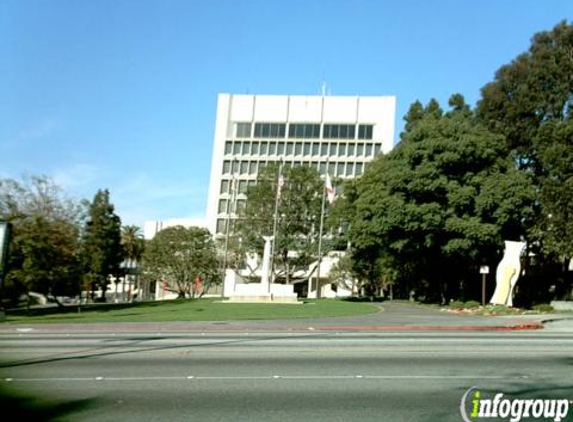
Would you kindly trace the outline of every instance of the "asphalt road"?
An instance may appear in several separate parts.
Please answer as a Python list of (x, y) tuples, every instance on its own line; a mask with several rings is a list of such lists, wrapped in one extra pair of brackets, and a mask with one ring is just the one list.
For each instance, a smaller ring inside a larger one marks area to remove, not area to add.
[[(460, 421), (460, 400), (469, 387), (477, 386), (486, 394), (504, 393), (506, 397), (520, 398), (573, 399), (573, 336), (569, 333), (535, 331), (502, 333), (297, 333), (290, 332), (254, 333), (98, 333), (84, 334), (6, 333), (0, 334), (0, 388), (4, 395), (0, 404), (20, 413), (18, 420), (47, 421), (56, 416), (61, 420), (130, 422), (159, 421), (378, 421)], [(573, 421), (573, 405), (564, 420)]]

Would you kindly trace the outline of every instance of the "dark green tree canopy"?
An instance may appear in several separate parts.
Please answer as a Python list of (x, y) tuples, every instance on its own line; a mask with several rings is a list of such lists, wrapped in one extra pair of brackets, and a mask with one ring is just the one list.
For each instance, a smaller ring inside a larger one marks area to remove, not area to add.
[(119, 266), (123, 259), (123, 249), (121, 243), (121, 221), (114, 211), (114, 207), (110, 200), (109, 190), (98, 190), (89, 208), (88, 216), (83, 235), (82, 254), (84, 266), (85, 281), (93, 287), (100, 287), (104, 292), (108, 283), (108, 275), (119, 275)]
[(533, 37), (530, 49), (499, 69), (494, 80), (482, 89), (482, 98), (477, 107), (478, 118), (494, 131), (505, 135), (508, 150), (512, 152), (520, 167), (534, 176), (533, 182), (538, 193), (536, 222), (530, 237), (538, 247), (538, 252), (548, 257), (555, 255), (560, 258), (573, 256), (573, 233), (570, 229), (573, 204), (570, 182), (573, 172), (573, 163), (569, 152), (573, 146), (573, 138), (571, 132), (573, 104), (573, 26), (565, 21), (555, 26), (552, 30), (539, 33)]
[(159, 232), (147, 243), (143, 257), (143, 270), (146, 277), (159, 282), (165, 283), (182, 298), (193, 295), (193, 284), (196, 278), (200, 277), (203, 282), (207, 284), (220, 282), (219, 263), (214, 243), (208, 230), (203, 228), (195, 227), (186, 228), (181, 226), (167, 228)]
[[(315, 169), (304, 166), (297, 167), (285, 166), (282, 170), (282, 185), (278, 202), (277, 235), (275, 246), (275, 268), (279, 273), (279, 277), (289, 281), (297, 269), (307, 268), (317, 257), (317, 249), (321, 210), (321, 203), (324, 183)], [(240, 239), (244, 249), (262, 255), (264, 243), (263, 236), (271, 236), (273, 231), (279, 169), (279, 165), (270, 165), (259, 173), (256, 185), (249, 188), (246, 193), (247, 199), (245, 207), (239, 211), (239, 216), (234, 235)]]
[(534, 36), (529, 51), (520, 55), (509, 64), (503, 66), (497, 71), (494, 81), (482, 88), (482, 98), (477, 107), (478, 116), (493, 130), (505, 134), (509, 149), (535, 157), (535, 136), (542, 124), (552, 120), (570, 120), (573, 107), (573, 26), (564, 21), (557, 25), (553, 30), (539, 33)]
[(73, 295), (78, 293), (80, 273), (78, 252), (79, 246), (79, 229), (84, 213), (83, 207), (77, 202), (67, 197), (60, 188), (51, 179), (41, 176), (33, 176), (20, 182), (12, 179), (0, 179), (0, 219), (12, 223), (13, 228), (5, 290), (10, 299), (16, 299), (20, 293), (35, 292), (51, 297)]
[(438, 104), (432, 101), (410, 132), (403, 133), (403, 141), (390, 153), (375, 160), (369, 169), (357, 183), (358, 194), (355, 203), (355, 217), (352, 222), (351, 239), (358, 265), (370, 270), (370, 277), (380, 276), (382, 262), (389, 272), (408, 273), (418, 281), (425, 280), (435, 287), (446, 281), (452, 268), (460, 268), (457, 276), (461, 277), (501, 247), (503, 239), (519, 239), (524, 233), (524, 223), (530, 218), (533, 193), (528, 176), (516, 170), (512, 161), (507, 155), (503, 137), (492, 133), (474, 120), (461, 96), (453, 96), (451, 102), (455, 108), (444, 115)]

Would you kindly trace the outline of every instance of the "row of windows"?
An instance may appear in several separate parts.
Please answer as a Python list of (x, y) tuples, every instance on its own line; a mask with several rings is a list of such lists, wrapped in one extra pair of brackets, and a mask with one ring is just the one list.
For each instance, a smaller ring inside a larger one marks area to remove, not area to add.
[(381, 152), (381, 144), (363, 143), (321, 143), (299, 142), (233, 141), (227, 141), (225, 145), (225, 155), (260, 156), (288, 156), (293, 155), (298, 156), (302, 155), (308, 157), (313, 156), (332, 157), (336, 156), (341, 157), (370, 157)]
[[(276, 139), (285, 138), (287, 125), (284, 123), (254, 123), (254, 134), (252, 128), (253, 124), (246, 122), (239, 122), (235, 124), (235, 136), (239, 138), (263, 138)], [(321, 124), (299, 123), (290, 123), (288, 126), (288, 138), (303, 139), (319, 139), (321, 134)], [(322, 138), (327, 139), (356, 139), (356, 125), (352, 124), (323, 124)], [(361, 124), (358, 127), (358, 135), (357, 139), (364, 140), (368, 140), (373, 139), (373, 125)]]
[[(297, 167), (305, 165), (315, 169), (322, 175), (326, 175), (327, 170), (330, 175), (334, 175), (344, 177), (361, 176), (367, 163), (343, 162), (336, 163), (316, 162), (309, 162), (305, 163), (295, 162), (286, 162), (284, 165), (288, 167), (290, 166)], [(234, 162), (232, 173), (230, 164), (222, 170), (224, 175), (250, 176), (256, 176), (259, 170), (266, 166), (266, 162), (251, 161), (251, 162), (244, 161), (242, 162)], [(235, 180), (235, 188), (239, 194), (245, 193), (248, 187), (256, 184), (256, 180)], [(221, 183), (221, 187), (220, 194), (230, 193), (232, 186), (232, 181), (223, 179)]]

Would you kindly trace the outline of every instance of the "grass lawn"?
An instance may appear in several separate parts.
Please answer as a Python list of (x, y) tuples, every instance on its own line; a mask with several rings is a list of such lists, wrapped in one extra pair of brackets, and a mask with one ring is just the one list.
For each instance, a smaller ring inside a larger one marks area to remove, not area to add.
[(77, 313), (76, 308), (67, 308), (66, 312), (39, 314), (40, 310), (32, 310), (29, 316), (20, 311), (18, 315), (7, 313), (6, 324), (56, 323), (127, 322), (199, 321), (263, 320), (312, 318), (361, 315), (378, 312), (379, 308), (375, 305), (368, 303), (339, 300), (320, 300), (306, 302), (302, 305), (286, 304), (257, 304), (223, 303), (217, 300), (209, 299), (198, 299), (139, 303), (118, 305), (100, 305), (81, 308), (83, 312)]

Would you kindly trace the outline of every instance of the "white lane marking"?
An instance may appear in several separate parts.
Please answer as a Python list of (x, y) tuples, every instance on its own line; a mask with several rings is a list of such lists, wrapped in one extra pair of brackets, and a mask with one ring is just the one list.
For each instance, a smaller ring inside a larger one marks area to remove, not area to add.
[(338, 380), (342, 379), (379, 380), (387, 379), (398, 380), (445, 380), (468, 379), (529, 379), (528, 375), (514, 375), (510, 376), (492, 375), (476, 375), (472, 374), (458, 375), (376, 375), (290, 375), (236, 376), (151, 376), (119, 377), (91, 377), (65, 378), (61, 377), (49, 378), (6, 378), (2, 381), (9, 382), (82, 382), (105, 381), (149, 381), (166, 380), (170, 381), (183, 380), (274, 380), (278, 379), (293, 380)]

